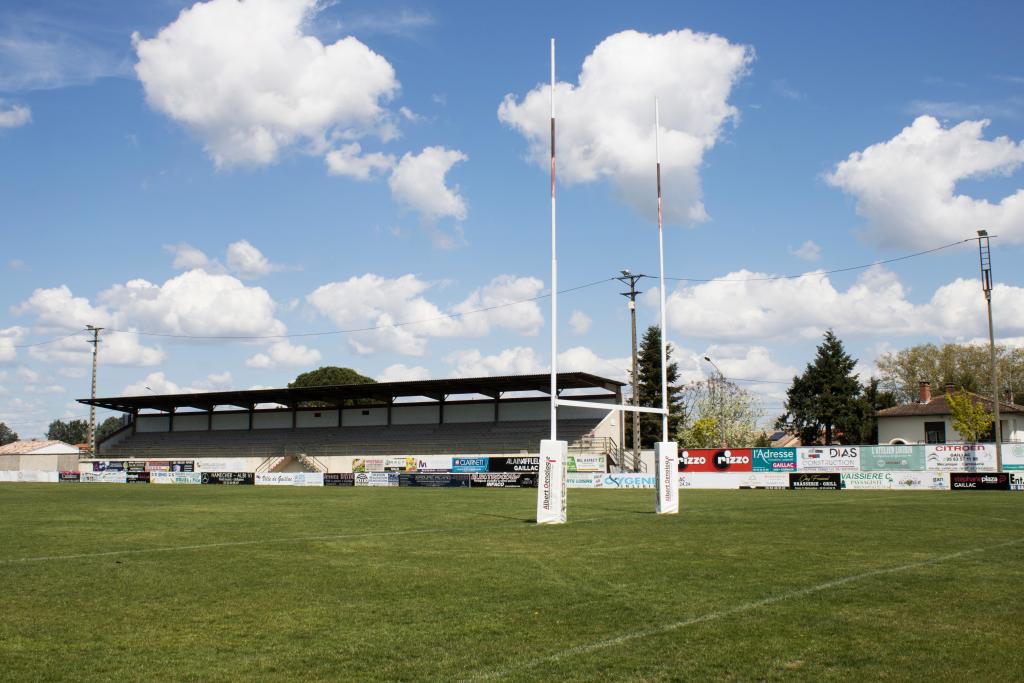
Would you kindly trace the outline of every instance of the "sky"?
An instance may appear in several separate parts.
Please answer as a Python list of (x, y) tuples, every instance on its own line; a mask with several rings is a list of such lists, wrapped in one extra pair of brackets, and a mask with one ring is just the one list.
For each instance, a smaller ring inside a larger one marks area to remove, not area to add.
[[(100, 396), (276, 387), (321, 364), (347, 366), (381, 381), (545, 372), (550, 362), (549, 40), (556, 38), (559, 290), (559, 366), (625, 380), (629, 354), (629, 315), (618, 271), (657, 275), (654, 99), (660, 103), (669, 340), (685, 383), (713, 376), (705, 356), (760, 397), (767, 420), (781, 413), (787, 383), (809, 363), (825, 329), (833, 328), (869, 378), (879, 355), (922, 342), (981, 342), (988, 336), (974, 233), (983, 227), (992, 234), (995, 330), (999, 343), (1024, 345), (1024, 53), (1020, 49), (1021, 3), (740, 3), (734, 2), (508, 3), (276, 0), (96, 2), (6, 0), (0, 13), (0, 418), (23, 437), (42, 437), (50, 420), (85, 417), (91, 382), (87, 324), (102, 327), (97, 392)], [(658, 321), (658, 281), (644, 278), (638, 308), (641, 329)]]

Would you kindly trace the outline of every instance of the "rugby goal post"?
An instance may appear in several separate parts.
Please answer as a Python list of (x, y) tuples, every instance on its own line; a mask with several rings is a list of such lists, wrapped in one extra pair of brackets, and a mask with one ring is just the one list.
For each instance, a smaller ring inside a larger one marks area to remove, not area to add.
[(540, 443), (537, 509), (537, 524), (558, 524), (567, 522), (567, 457), (568, 443), (557, 439), (557, 414), (559, 406), (591, 408), (603, 410), (615, 409), (626, 412), (654, 413), (662, 415), (662, 440), (655, 446), (656, 492), (655, 511), (660, 514), (678, 513), (678, 465), (677, 444), (669, 439), (668, 428), (666, 309), (660, 151), (659, 138), (660, 116), (657, 98), (655, 98), (655, 143), (659, 260), (661, 389), (661, 408), (603, 403), (559, 398), (557, 383), (557, 294), (558, 288), (556, 198), (555, 41), (552, 37), (550, 44), (550, 188), (551, 262), (550, 438)]

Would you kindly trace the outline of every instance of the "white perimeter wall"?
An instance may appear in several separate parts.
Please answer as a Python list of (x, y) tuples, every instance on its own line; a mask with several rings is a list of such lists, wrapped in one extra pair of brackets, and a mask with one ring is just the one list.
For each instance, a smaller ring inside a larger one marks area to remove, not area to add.
[(175, 415), (173, 426), (175, 432), (200, 431), (207, 431), (209, 415), (205, 413), (195, 414), (184, 413)]
[(255, 412), (253, 416), (253, 429), (269, 429), (292, 428), (292, 411), (273, 412)]
[(343, 426), (360, 426), (383, 425), (387, 424), (387, 408), (345, 408), (343, 414), (342, 420)]
[(296, 419), (296, 425), (298, 428), (321, 427), (336, 427), (338, 423), (338, 410), (334, 409), (322, 409), (324, 410), (298, 411)]
[(213, 413), (212, 430), (244, 430), (248, 429), (248, 413), (217, 413)]

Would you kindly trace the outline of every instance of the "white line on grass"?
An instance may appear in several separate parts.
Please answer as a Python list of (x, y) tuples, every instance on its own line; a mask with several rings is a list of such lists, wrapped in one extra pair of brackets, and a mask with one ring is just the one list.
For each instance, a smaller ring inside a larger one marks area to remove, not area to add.
[(682, 628), (727, 617), (784, 601), (827, 590), (866, 578), (895, 573), (938, 564), (970, 555), (1019, 544), (1024, 542), (1023, 538), (995, 545), (965, 550), (899, 566), (868, 571), (836, 579), (813, 586), (745, 603), (723, 610), (708, 613), (655, 628), (628, 633), (612, 638), (568, 648), (543, 657), (516, 663), (504, 668), (481, 672), (464, 680), (471, 681), (485, 680), (503, 677), (544, 664), (600, 650), (638, 639), (660, 635)]
[(111, 556), (166, 552), (185, 550), (197, 550), (226, 547), (273, 544), (282, 543), (294, 543), (405, 535), (442, 532), (450, 529), (421, 529), (400, 531), (328, 535), (271, 539), (261, 539), (189, 545), (133, 549), (66, 555), (16, 558), (0, 560), (0, 564), (13, 564), (33, 562), (80, 559)]

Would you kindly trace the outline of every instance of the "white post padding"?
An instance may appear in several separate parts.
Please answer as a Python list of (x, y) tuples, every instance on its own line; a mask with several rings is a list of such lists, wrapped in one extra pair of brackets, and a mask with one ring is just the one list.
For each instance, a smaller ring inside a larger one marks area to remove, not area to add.
[(656, 514), (678, 514), (679, 506), (678, 448), (676, 442), (657, 442), (655, 446), (656, 492)]
[(566, 506), (567, 500), (567, 442), (556, 440), (541, 440), (540, 447), (537, 510), (537, 524), (558, 524), (567, 522)]

